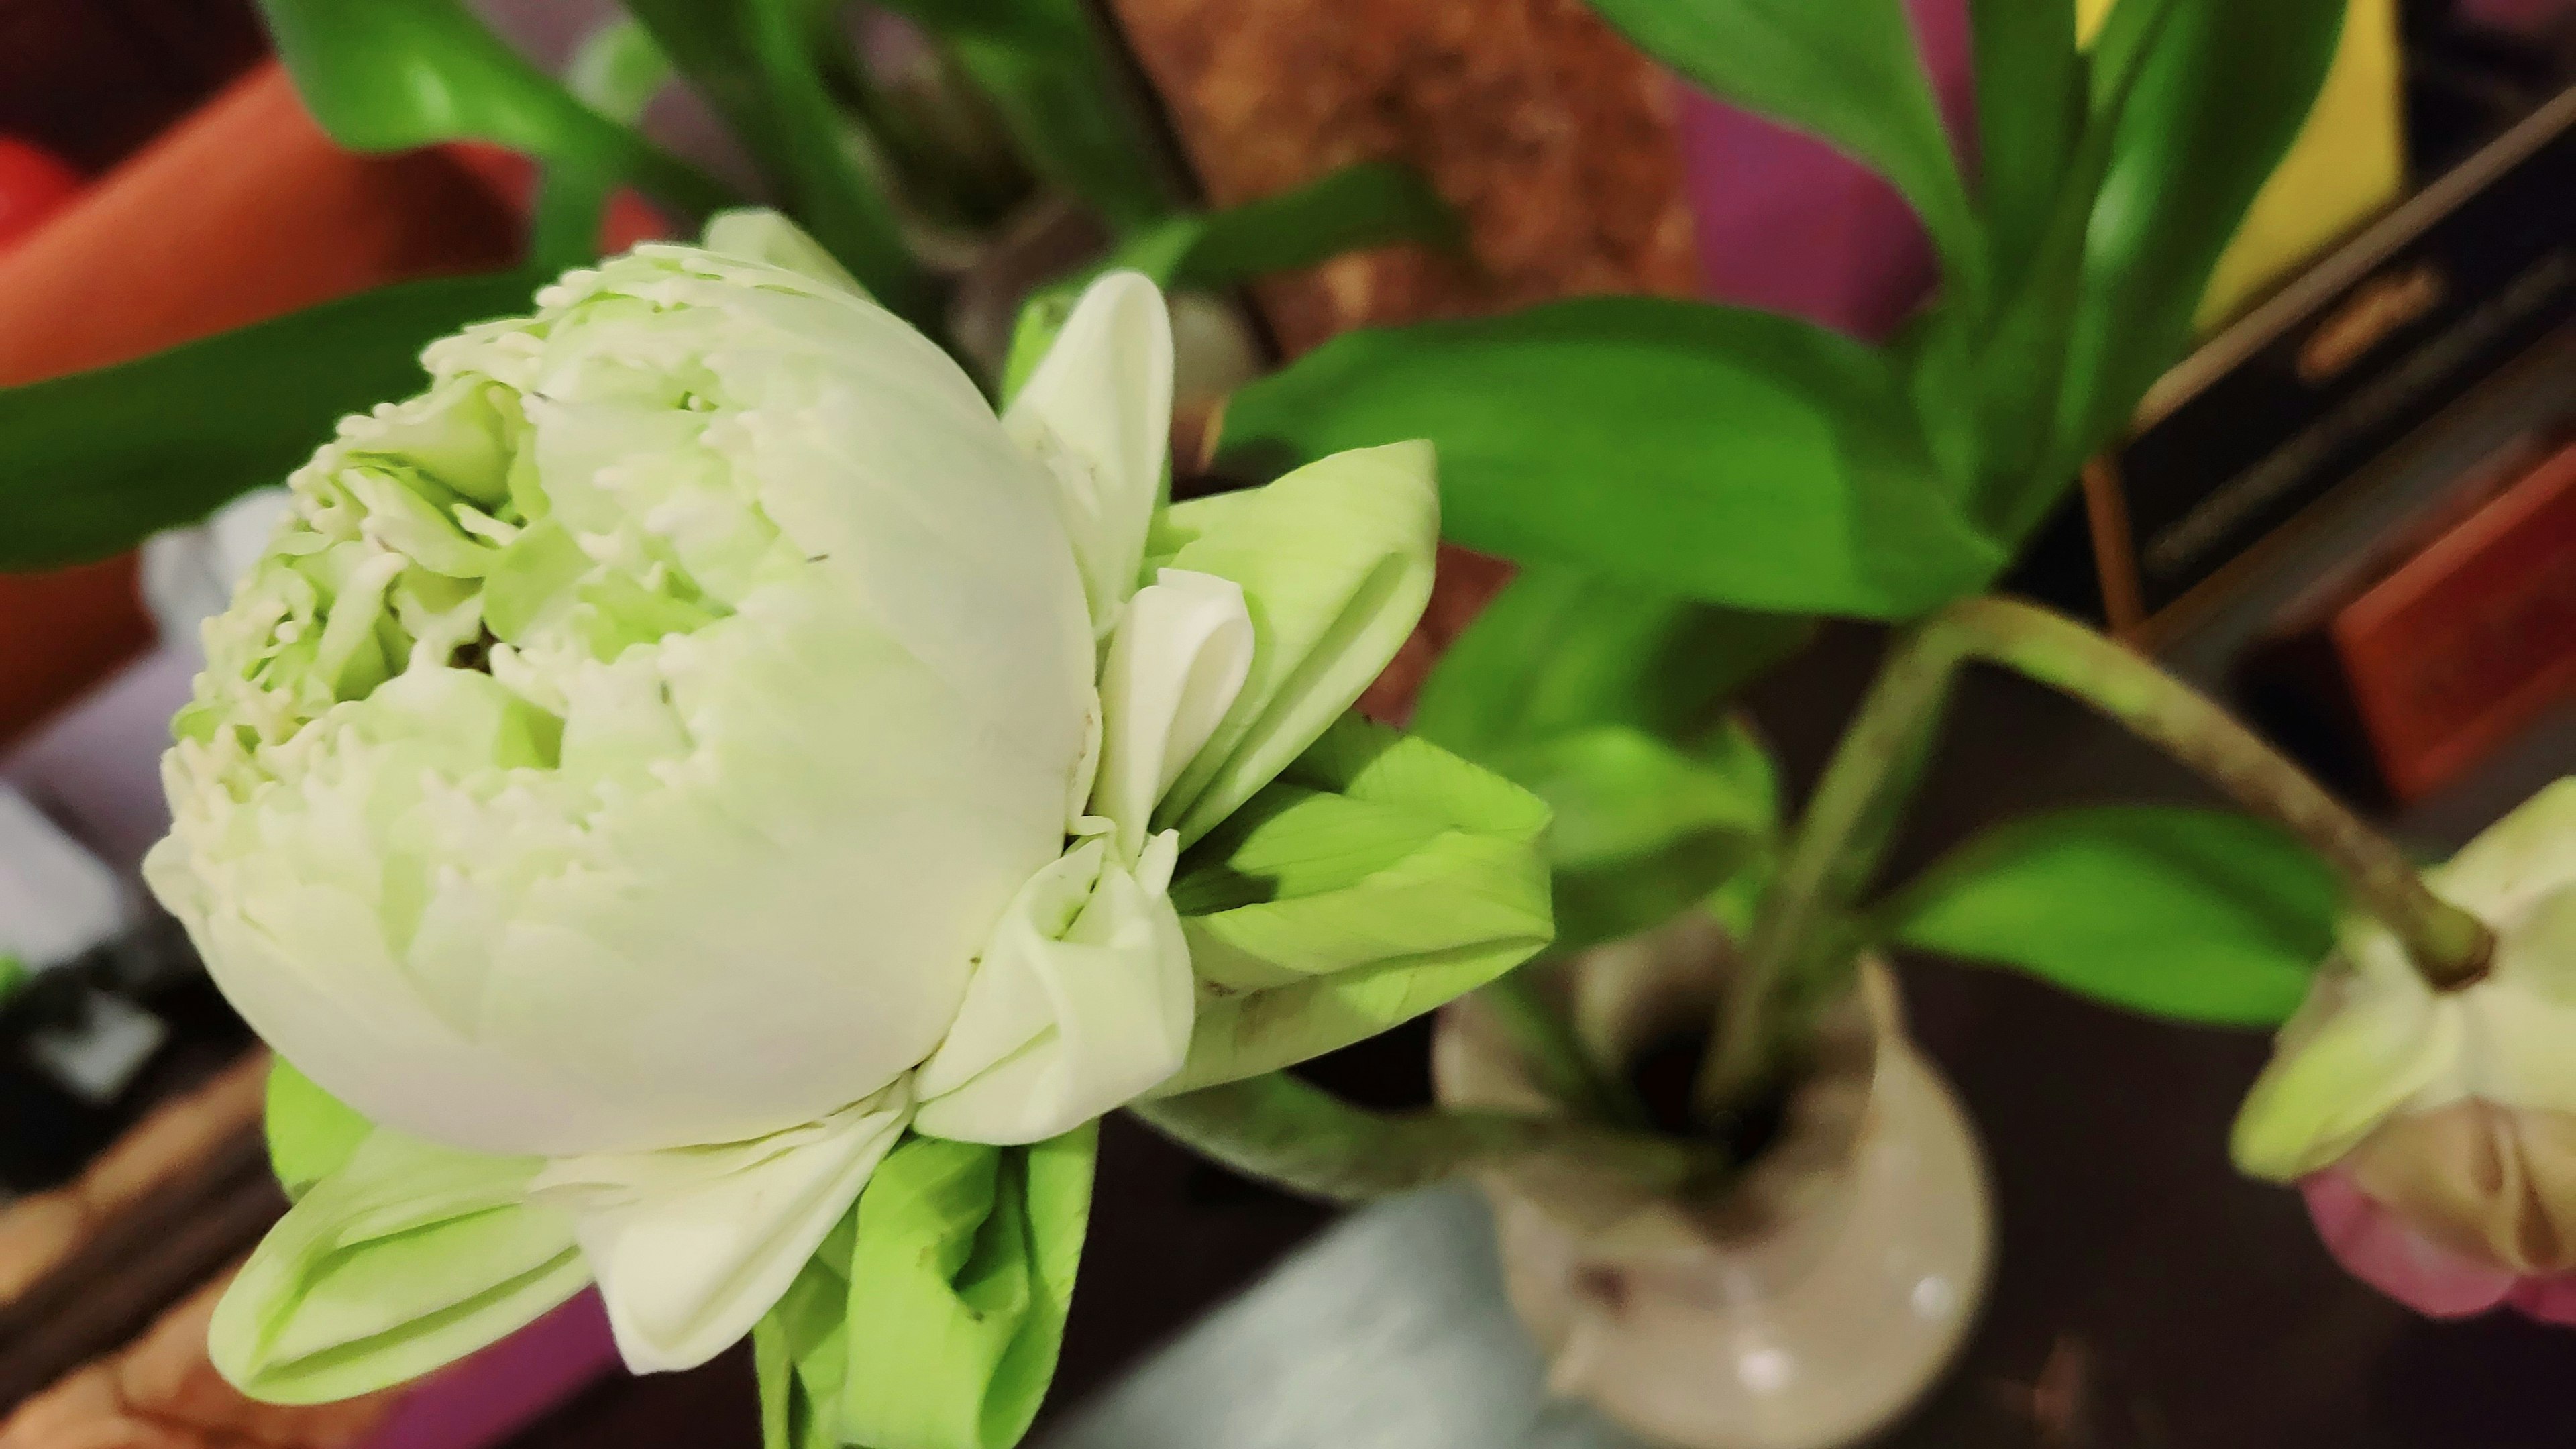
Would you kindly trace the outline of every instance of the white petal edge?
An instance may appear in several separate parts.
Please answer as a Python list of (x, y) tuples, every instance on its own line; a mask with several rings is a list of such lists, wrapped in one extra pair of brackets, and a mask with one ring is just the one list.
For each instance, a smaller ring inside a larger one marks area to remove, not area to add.
[(1005, 1146), (1047, 1140), (1137, 1097), (1178, 1070), (1187, 1056), (1195, 1002), (1187, 944), (1166, 891), (1177, 848), (1176, 835), (1153, 836), (1133, 870), (1111, 859), (1104, 840), (1087, 841), (1031, 882), (997, 929), (949, 1038), (921, 1071), (922, 1103), (913, 1126), (925, 1135)]
[(529, 1184), (530, 1197), (561, 1204), (573, 1213), (575, 1236), (600, 1287), (617, 1346), (628, 1368), (639, 1373), (687, 1369), (706, 1362), (745, 1336), (783, 1293), (860, 1191), (905, 1127), (911, 1103), (908, 1080), (820, 1121), (743, 1143), (639, 1153), (589, 1155), (552, 1160)]
[(1091, 813), (1114, 822), (1118, 858), (1134, 861), (1143, 847), (1154, 807), (1219, 728), (1250, 675), (1255, 634), (1241, 587), (1229, 579), (1187, 570), (1163, 569), (1155, 582), (1136, 593), (1110, 642), (1101, 675), (1102, 754), (1091, 797)]
[(1147, 533), (1160, 492), (1169, 434), (1174, 372), (1172, 332), (1161, 292), (1142, 273), (1122, 271), (1101, 276), (1082, 294), (1057, 338), (1002, 417), (1011, 439), (1043, 461), (1057, 483), (1066, 526), (1081, 567), (1096, 635), (1107, 633), (1138, 584)]

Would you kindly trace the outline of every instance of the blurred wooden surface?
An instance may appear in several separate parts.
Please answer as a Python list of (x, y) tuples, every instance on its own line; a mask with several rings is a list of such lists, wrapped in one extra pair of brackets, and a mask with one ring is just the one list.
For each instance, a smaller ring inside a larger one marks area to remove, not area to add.
[[(488, 189), (444, 156), (357, 157), (338, 149), (306, 116), (281, 70), (265, 65), (232, 82), (202, 109), (98, 180), (76, 203), (0, 258), (0, 386), (105, 366), (393, 279), (506, 266), (516, 251), (516, 222)], [(0, 576), (0, 746), (145, 646), (151, 637), (127, 558), (45, 574)], [(101, 135), (122, 133), (105, 119), (123, 111), (111, 72), (97, 101)], [(21, 2), (0, 17), (53, 11)]]

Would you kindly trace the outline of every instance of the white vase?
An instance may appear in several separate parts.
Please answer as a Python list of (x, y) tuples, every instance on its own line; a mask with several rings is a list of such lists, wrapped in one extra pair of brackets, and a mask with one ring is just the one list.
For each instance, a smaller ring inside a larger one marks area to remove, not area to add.
[[(1791, 1097), (1780, 1133), (1752, 1164), (1707, 1200), (1649, 1195), (1560, 1163), (1534, 1163), (1481, 1180), (1494, 1208), (1507, 1295), (1549, 1361), (1551, 1391), (1585, 1400), (1630, 1430), (1674, 1449), (1824, 1449), (1861, 1440), (1900, 1417), (1940, 1377), (1973, 1324), (1987, 1287), (1992, 1235), (1991, 1195), (1981, 1150), (1950, 1089), (1907, 1038), (1894, 986), (1883, 964), (1870, 961), (1853, 1000), (1822, 1024), (1810, 1075)], [(1737, 959), (1730, 936), (1711, 920), (1695, 917), (1555, 966), (1544, 982), (1599, 1060), (1625, 1063), (1655, 1041), (1711, 1021), (1720, 984)], [(1445, 1010), (1434, 1040), (1434, 1074), (1443, 1103), (1519, 1111), (1561, 1111), (1537, 1088), (1490, 1008), (1468, 997)]]

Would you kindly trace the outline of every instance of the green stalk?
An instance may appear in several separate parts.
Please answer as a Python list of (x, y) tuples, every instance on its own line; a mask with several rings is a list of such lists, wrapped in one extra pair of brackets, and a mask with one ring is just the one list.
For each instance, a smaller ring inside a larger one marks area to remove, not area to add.
[(1571, 1108), (1580, 1117), (1629, 1129), (1646, 1130), (1649, 1120), (1635, 1092), (1613, 1074), (1604, 1072), (1578, 1037), (1566, 1015), (1544, 1000), (1528, 978), (1531, 966), (1524, 965), (1478, 990), (1478, 999), (1492, 1011), (1542, 1091)]
[(1899, 639), (1829, 763), (1752, 928), (1745, 969), (1732, 988), (1696, 1093), (1704, 1112), (1732, 1102), (1776, 1072), (1803, 1008), (1830, 998), (1846, 984), (1862, 936), (1850, 905), (1875, 872), (1920, 774), (1957, 672), (1974, 660), (1997, 664), (2076, 698), (2211, 780), (2248, 811), (2284, 827), (2316, 850), (2338, 873), (2354, 901), (2400, 939), (2424, 979), (2437, 990), (2456, 990), (2483, 977), (2493, 952), (2493, 936), (2477, 918), (2432, 894), (2408, 858), (2285, 757), (2204, 695), (2128, 648), (2076, 622), (2030, 604), (1990, 597), (1959, 601)]
[(1394, 1113), (1360, 1108), (1284, 1073), (1275, 1072), (1180, 1095), (1130, 1104), (1129, 1110), (1161, 1134), (1230, 1168), (1312, 1198), (1351, 1203), (1418, 1189), (1472, 1170), (1508, 1165), (1536, 1156), (1554, 1156), (1584, 1170), (1622, 1176), (1648, 1192), (1669, 1192), (1708, 1178), (1725, 1165), (1709, 1148), (1652, 1135), (1607, 1128), (1572, 1118), (1435, 1110)]

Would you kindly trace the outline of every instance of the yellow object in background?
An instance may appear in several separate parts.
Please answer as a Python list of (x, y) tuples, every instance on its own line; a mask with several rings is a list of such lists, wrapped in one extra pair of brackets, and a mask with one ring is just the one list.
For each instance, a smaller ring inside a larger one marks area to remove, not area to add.
[[(2238, 233), (2217, 266), (2195, 319), (2204, 333), (2234, 318), (2244, 307), (2399, 197), (2405, 184), (2397, 0), (2350, 0), (2336, 56), (2316, 103), (2289, 153), (2258, 195)], [(2076, 0), (2079, 35), (2088, 44), (2110, 10), (2113, 0)]]

